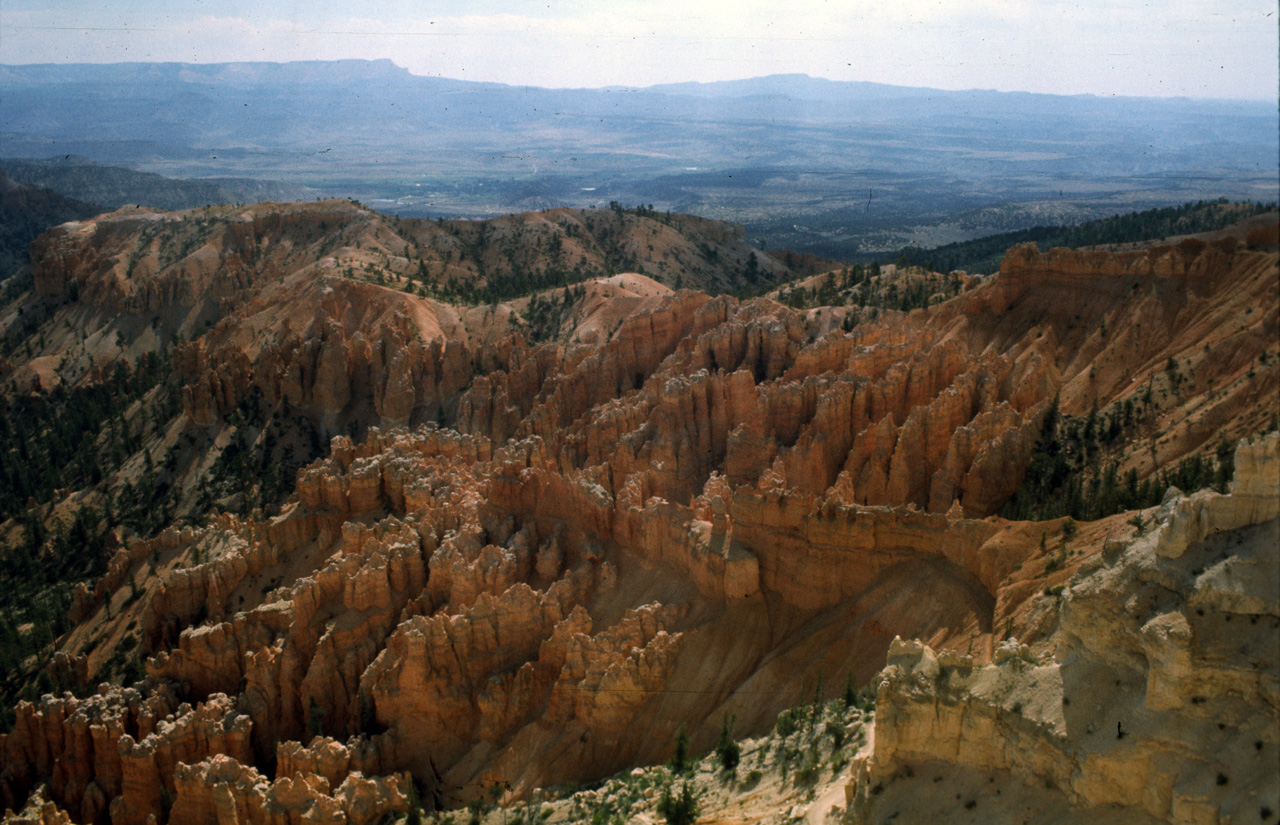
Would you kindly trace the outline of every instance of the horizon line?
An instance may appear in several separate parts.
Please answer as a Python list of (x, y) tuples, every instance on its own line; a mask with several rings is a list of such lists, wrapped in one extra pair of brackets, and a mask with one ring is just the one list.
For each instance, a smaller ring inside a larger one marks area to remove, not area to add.
[(479, 80), (439, 74), (418, 74), (389, 57), (376, 58), (312, 58), (297, 60), (131, 61), (51, 61), (18, 63), (0, 62), (0, 68), (94, 66), (180, 66), (203, 67), (226, 66), (286, 66), (291, 65), (356, 63), (371, 64), (384, 63), (394, 67), (410, 77), (480, 85), (491, 85), (552, 91), (643, 91), (689, 85), (707, 86), (792, 77), (843, 85), (859, 85), (893, 89), (907, 89), (951, 94), (984, 93), (1003, 95), (1026, 95), (1068, 99), (1081, 98), (1099, 99), (1258, 103), (1280, 103), (1280, 94), (1273, 98), (1241, 96), (1229, 97), (1178, 95), (1140, 95), (1092, 92), (1062, 93), (1024, 90), (972, 87), (950, 89), (934, 86), (914, 86), (863, 80), (837, 80), (800, 71), (774, 73), (716, 80), (680, 80), (646, 85), (608, 84), (597, 86), (551, 86), (493, 80)]

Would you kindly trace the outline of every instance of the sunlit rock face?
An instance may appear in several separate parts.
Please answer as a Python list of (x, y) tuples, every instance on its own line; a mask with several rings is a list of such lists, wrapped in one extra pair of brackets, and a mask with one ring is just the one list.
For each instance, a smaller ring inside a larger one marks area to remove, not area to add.
[[(403, 291), (421, 259), (432, 269), (456, 236), (340, 204), (262, 205), (221, 218), (120, 213), (52, 231), (38, 249), (36, 291), (64, 302), (47, 323), (65, 330), (63, 382), (104, 380), (114, 359), (168, 351), (179, 389), (172, 419), (142, 430), (151, 450), (173, 450), (178, 519), (199, 497), (202, 476), (240, 432), (267, 439), (245, 410), (280, 424), (271, 437), (323, 436), (318, 459), (299, 469), (277, 516), (246, 508), (120, 542), (102, 580), (76, 588), (60, 663), (69, 681), (91, 686), (127, 635), (145, 652), (145, 680), (18, 705), (15, 730), (0, 738), (0, 805), (20, 808), (33, 792), (76, 822), (371, 822), (407, 807), (413, 780), (428, 804), (461, 805), (498, 785), (511, 795), (666, 759), (682, 723), (698, 748), (710, 748), (727, 711), (745, 734), (767, 729), (781, 709), (811, 697), (815, 685), (864, 684), (880, 671), (875, 750), (850, 791), (856, 815), (875, 819), (935, 762), (947, 764), (946, 788), (988, 777), (1026, 804), (1118, 805), (1156, 819), (1234, 811), (1231, 792), (1272, 793), (1247, 751), (1274, 756), (1275, 661), (1261, 648), (1277, 617), (1273, 559), (1255, 547), (1276, 519), (1275, 438), (1239, 446), (1231, 493), (1173, 497), (1139, 537), (1126, 512), (1081, 527), (1067, 548), (1062, 522), (1008, 522), (997, 515), (1021, 485), (1051, 410), (1078, 417), (1166, 389), (1143, 410), (1152, 441), (1114, 447), (1111, 459), (1144, 478), (1241, 431), (1258, 432), (1274, 408), (1278, 372), (1255, 366), (1277, 347), (1276, 253), (1222, 242), (1125, 253), (1011, 251), (1000, 276), (935, 307), (847, 324), (848, 307), (795, 311), (774, 302), (676, 291), (635, 273), (594, 279), (557, 296), (565, 310), (547, 329), (529, 326), (529, 298), (466, 308)], [(43, 363), (6, 364), (14, 391), (28, 392)], [(554, 212), (520, 218), (527, 233), (585, 217)], [(1221, 722), (1228, 762), (1197, 749)], [(143, 320), (129, 334), (93, 336), (124, 316)], [(1216, 543), (1239, 534), (1245, 545), (1219, 558)], [(709, 242), (687, 227), (664, 243)], [(1175, 392), (1165, 373), (1174, 357), (1182, 377)], [(116, 480), (137, 480), (141, 455)], [(370, 264), (386, 283), (355, 277)], [(1254, 652), (1225, 655), (1228, 638)]]
[(879, 686), (873, 747), (861, 761), (847, 790), (853, 822), (876, 822), (893, 808), (909, 812), (929, 803), (956, 808), (945, 796), (957, 790), (988, 818), (1024, 816), (1082, 822), (1121, 816), (1132, 822), (1249, 822), (1279, 808), (1280, 782), (1274, 758), (1280, 746), (1280, 659), (1276, 645), (1280, 622), (1280, 437), (1274, 433), (1239, 443), (1229, 495), (1208, 492), (1172, 497), (1156, 512), (1154, 529), (1130, 541), (1118, 542), (1079, 568), (1061, 597), (1052, 658), (1010, 638), (999, 645), (988, 665), (916, 642), (893, 641)]

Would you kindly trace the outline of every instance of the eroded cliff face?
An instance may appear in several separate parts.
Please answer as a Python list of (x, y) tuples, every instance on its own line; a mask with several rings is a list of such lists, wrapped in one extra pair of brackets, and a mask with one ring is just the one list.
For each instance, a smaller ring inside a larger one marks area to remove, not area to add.
[[(1011, 632), (1039, 644), (1094, 632), (1044, 592), (1094, 562), (1109, 533), (1132, 535), (1123, 515), (1083, 527), (1073, 548), (1044, 547), (1042, 535), (1061, 526), (1008, 522), (994, 516), (1019, 486), (1054, 398), (1074, 413), (1136, 397), (1176, 356), (1187, 379), (1151, 407), (1152, 433), (1175, 421), (1171, 435), (1120, 456), (1143, 475), (1236, 431), (1260, 428), (1276, 391), (1277, 371), (1253, 366), (1278, 348), (1274, 250), (1176, 246), (1130, 256), (1015, 251), (1001, 277), (935, 308), (842, 331), (839, 313), (671, 290), (634, 274), (590, 283), (573, 296), (552, 341), (532, 342), (511, 319), (529, 307), (513, 303), (466, 310), (347, 276), (341, 262), (304, 252), (336, 232), (347, 253), (405, 254), (405, 236), (342, 207), (297, 205), (210, 227), (221, 241), (163, 264), (162, 245), (141, 246), (137, 216), (117, 216), (50, 235), (37, 288), (110, 314), (151, 312), (190, 341), (173, 351), (182, 410), (150, 436), (158, 444), (228, 444), (243, 431), (264, 442), (275, 431), (239, 417), (255, 404), (269, 420), (306, 419), (329, 438), (325, 457), (302, 467), (278, 516), (223, 514), (120, 546), (101, 581), (77, 589), (60, 665), (91, 685), (127, 637), (145, 653), (145, 680), (19, 705), (17, 727), (0, 740), (0, 806), (19, 806), (37, 788), (78, 822), (369, 821), (406, 806), (410, 780), (435, 804), (459, 805), (499, 785), (512, 793), (664, 759), (682, 722), (698, 747), (710, 746), (725, 711), (736, 714), (744, 733), (762, 729), (821, 682), (870, 679), (896, 635), (970, 653), (972, 675)], [(1035, 764), (1073, 788), (1061, 720), (1040, 704), (1026, 723), (988, 712), (993, 737), (1010, 724), (1051, 740)], [(904, 698), (900, 724), (887, 717), (877, 782), (910, 763), (924, 738)], [(213, 458), (192, 448), (174, 483), (193, 501)], [(1188, 503), (1158, 535), (1221, 523)], [(924, 648), (894, 647), (903, 672), (932, 669)], [(1064, 664), (1037, 666), (1061, 683)], [(148, 346), (145, 330), (122, 348)], [(129, 267), (121, 255), (150, 249)], [(1129, 333), (1138, 322), (1164, 333)], [(1011, 775), (1021, 768), (982, 757)], [(1245, 470), (1236, 485), (1261, 483)]]
[(1129, 541), (1115, 542), (1080, 568), (1061, 595), (1059, 630), (1035, 651), (1011, 638), (1000, 645), (991, 664), (895, 639), (879, 684), (873, 746), (856, 770), (848, 789), (853, 822), (874, 822), (897, 810), (905, 819), (930, 808), (946, 822), (964, 817), (960, 802), (986, 819), (1021, 818), (1067, 822), (1104, 821), (1204, 823), (1265, 821), (1280, 811), (1280, 659), (1276, 645), (1280, 620), (1280, 438), (1275, 432), (1237, 447), (1236, 476), (1229, 493), (1172, 494), (1154, 515), (1154, 530)]

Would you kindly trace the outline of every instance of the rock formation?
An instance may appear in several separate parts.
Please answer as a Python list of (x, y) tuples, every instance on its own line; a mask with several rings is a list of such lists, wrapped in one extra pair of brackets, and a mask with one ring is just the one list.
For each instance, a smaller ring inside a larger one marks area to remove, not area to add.
[[(222, 501), (225, 511), (142, 538), (121, 533), (103, 577), (75, 589), (58, 671), (82, 687), (108, 677), (130, 649), (146, 678), (19, 704), (15, 729), (0, 737), (0, 805), (19, 809), (38, 792), (77, 822), (369, 822), (408, 805), (410, 781), (433, 803), (455, 806), (500, 789), (511, 796), (666, 758), (680, 724), (709, 747), (726, 711), (757, 731), (822, 681), (868, 680), (891, 651), (874, 756), (856, 793), (858, 810), (880, 811), (871, 789), (927, 758), (936, 735), (968, 747), (970, 729), (984, 733), (966, 768), (1034, 778), (1093, 805), (1107, 801), (1090, 782), (1131, 751), (1076, 749), (1072, 716), (1043, 697), (1071, 691), (1072, 661), (1128, 671), (1103, 703), (1129, 726), (1230, 694), (1232, 730), (1252, 730), (1243, 709), (1274, 695), (1265, 677), (1242, 699), (1232, 662), (1198, 664), (1201, 618), (1171, 615), (1172, 594), (1139, 603), (1162, 575), (1179, 599), (1266, 633), (1272, 603), (1198, 548), (1221, 532), (1272, 518), (1271, 448), (1239, 447), (1233, 493), (1171, 500), (1158, 530), (1131, 541), (1127, 513), (1082, 526), (1073, 545), (1044, 543), (1063, 524), (1008, 522), (997, 515), (1019, 488), (1052, 416), (1119, 410), (1141, 398), (1145, 439), (1106, 447), (1117, 468), (1144, 479), (1231, 436), (1262, 432), (1278, 387), (1276, 252), (1217, 242), (1125, 253), (1013, 250), (1000, 276), (933, 308), (844, 329), (834, 313), (669, 289), (633, 273), (469, 310), (416, 294), (420, 267), (434, 284), (490, 288), (503, 272), (491, 241), (557, 237), (572, 261), (600, 254), (610, 214), (551, 212), (476, 225), (396, 222), (343, 203), (165, 214), (124, 212), (55, 230), (41, 241), (35, 288), (55, 309), (47, 333), (83, 311), (85, 339), (66, 346), (65, 383), (100, 381), (112, 359), (167, 352), (170, 420), (128, 408), (142, 447), (85, 496), (116, 495), (144, 479), (163, 479), (172, 522)], [(1114, 798), (1160, 818), (1177, 805), (1219, 805), (1151, 759)], [(624, 228), (620, 254), (636, 256), (641, 228), (673, 248), (717, 227), (686, 220)], [(1053, 665), (1006, 641), (1011, 631), (1066, 658)], [(272, 472), (290, 494), (276, 512), (267, 498)], [(552, 304), (560, 319), (541, 328), (528, 321)], [(1165, 790), (1135, 801), (1130, 790), (1149, 780)], [(1147, 618), (1097, 631), (1121, 611)], [(1002, 737), (1029, 744), (996, 752)], [(928, 717), (932, 701), (956, 714)]]
[(1280, 661), (1275, 644), (1280, 616), (1280, 438), (1274, 433), (1238, 445), (1235, 477), (1228, 495), (1208, 492), (1172, 497), (1158, 511), (1154, 531), (1110, 548), (1081, 567), (1062, 594), (1053, 657), (1043, 646), (1040, 655), (1011, 638), (1001, 643), (989, 665), (916, 642), (893, 641), (878, 688), (873, 748), (858, 768), (848, 789), (853, 822), (872, 822), (894, 809), (906, 816), (928, 804), (945, 804), (936, 783), (944, 780), (988, 819), (1057, 815), (1061, 821), (1107, 821), (1118, 813), (1128, 822), (1206, 822), (1265, 821), (1280, 809), (1280, 732)]

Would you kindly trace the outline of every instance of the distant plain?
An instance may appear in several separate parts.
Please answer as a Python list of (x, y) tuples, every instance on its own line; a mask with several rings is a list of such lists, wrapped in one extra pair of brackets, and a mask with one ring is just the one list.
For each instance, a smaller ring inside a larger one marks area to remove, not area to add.
[(0, 157), (38, 159), (74, 156), (178, 178), (249, 178), (280, 181), (300, 192), (356, 198), (382, 211), (405, 216), (477, 217), (562, 206), (645, 205), (742, 223), (755, 241), (849, 261), (911, 246), (923, 248), (1036, 225), (1067, 223), (1197, 199), (1276, 200), (1280, 131), (1274, 103), (1173, 98), (1108, 98), (980, 91), (952, 92), (781, 75), (742, 81), (629, 88), (558, 90), (418, 77), (385, 60), (298, 63), (0, 66)]

